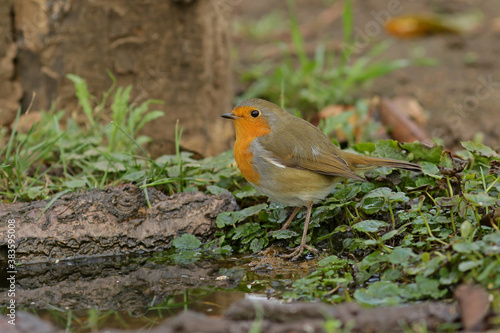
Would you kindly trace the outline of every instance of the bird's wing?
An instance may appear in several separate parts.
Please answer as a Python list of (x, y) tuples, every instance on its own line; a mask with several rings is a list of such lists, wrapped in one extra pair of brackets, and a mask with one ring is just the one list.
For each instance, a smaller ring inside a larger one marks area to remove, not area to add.
[(272, 159), (278, 164), (293, 168), (307, 170), (320, 174), (336, 177), (342, 177), (363, 180), (363, 178), (354, 173), (349, 165), (341, 156), (341, 150), (334, 145), (322, 132), (310, 123), (299, 118), (295, 118), (291, 121), (297, 120), (293, 127), (301, 130), (293, 131), (283, 129), (279, 131), (279, 138), (272, 133), (259, 138), (259, 142), (265, 150), (269, 153), (268, 157)]

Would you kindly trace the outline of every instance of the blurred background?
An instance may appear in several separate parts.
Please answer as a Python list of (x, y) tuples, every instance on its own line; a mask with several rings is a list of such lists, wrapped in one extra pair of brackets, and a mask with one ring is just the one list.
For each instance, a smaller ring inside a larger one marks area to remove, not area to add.
[[(466, 0), (390, 1), (367, 0), (352, 2), (351, 45), (354, 51), (349, 57), (349, 63), (356, 66), (359, 59), (379, 66), (380, 72), (374, 71), (366, 77), (359, 76), (358, 85), (344, 91), (344, 95), (327, 103), (351, 103), (359, 98), (370, 99), (377, 95), (390, 98), (407, 96), (415, 100), (423, 109), (418, 121), (430, 138), (440, 138), (445, 146), (454, 149), (460, 147), (459, 141), (477, 139), (498, 149), (500, 142), (500, 131), (498, 114), (500, 79), (498, 68), (498, 55), (500, 51), (500, 3), (493, 1), (470, 1)], [(243, 2), (238, 8), (233, 25), (236, 29), (233, 36), (235, 57), (236, 81), (254, 70), (255, 80), (267, 76), (266, 71), (258, 72), (259, 66), (266, 67), (265, 63), (271, 59), (280, 64), (287, 58), (283, 50), (294, 48), (289, 20), (291, 11), (295, 13), (303, 40), (303, 49), (312, 60), (319, 46), (324, 47), (327, 53), (342, 54), (344, 1), (304, 1), (296, 0), (294, 7), (291, 2), (281, 1), (278, 7), (265, 1)], [(305, 96), (302, 100), (309, 99), (316, 109), (325, 107), (322, 100), (313, 96)], [(289, 80), (285, 79), (285, 99), (289, 107), (298, 103), (289, 103), (295, 92), (288, 94), (286, 90)], [(244, 93), (250, 87), (239, 84), (237, 93)], [(372, 51), (383, 43), (387, 43), (376, 56)], [(344, 83), (332, 82), (331, 92)], [(365, 67), (365, 73), (374, 68)]]

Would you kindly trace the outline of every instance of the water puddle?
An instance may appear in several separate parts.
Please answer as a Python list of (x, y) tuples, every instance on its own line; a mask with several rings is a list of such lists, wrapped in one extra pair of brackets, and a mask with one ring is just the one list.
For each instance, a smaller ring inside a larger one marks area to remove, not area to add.
[[(23, 309), (51, 322), (60, 328), (75, 332), (89, 332), (105, 328), (135, 329), (153, 327), (167, 318), (187, 309), (203, 313), (210, 316), (219, 316), (232, 304), (244, 298), (263, 299), (280, 302), (284, 292), (291, 289), (292, 282), (310, 273), (309, 264), (297, 264), (270, 258), (247, 256), (232, 257), (227, 259), (211, 259), (188, 256), (170, 255), (163, 253), (154, 255), (104, 257), (88, 259), (67, 260), (50, 263), (32, 263), (19, 266), (16, 282), (17, 286), (16, 301), (18, 309)], [(5, 286), (1, 286), (0, 305), (6, 307), (8, 300), (5, 290)]]

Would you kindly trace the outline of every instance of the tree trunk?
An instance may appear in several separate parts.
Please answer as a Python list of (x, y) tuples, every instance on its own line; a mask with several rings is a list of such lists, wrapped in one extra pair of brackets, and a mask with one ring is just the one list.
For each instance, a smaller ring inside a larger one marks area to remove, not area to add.
[[(139, 103), (151, 98), (163, 100), (165, 104), (157, 107), (164, 110), (167, 115), (144, 128), (144, 132), (156, 141), (151, 147), (154, 156), (173, 152), (174, 128), (177, 118), (184, 129), (182, 144), (185, 148), (207, 155), (215, 154), (228, 149), (232, 134), (231, 123), (219, 118), (219, 114), (230, 111), (232, 94), (228, 18), (232, 8), (225, 0), (172, 0), (160, 1), (114, 0), (105, 1), (95, 0), (10, 0), (0, 5), (0, 22), (9, 22), (0, 26), (0, 37), (13, 26), (15, 42), (18, 48), (16, 63), (16, 72), (24, 93), (22, 103), (24, 110), (30, 104), (33, 92), (37, 92), (32, 110), (49, 109), (53, 100), (58, 100), (57, 109), (75, 110), (76, 102), (73, 84), (64, 76), (69, 73), (77, 74), (85, 79), (92, 94), (99, 96), (112, 84), (107, 72), (111, 71), (121, 86), (132, 84), (134, 102)], [(6, 58), (0, 51), (0, 55), (13, 67), (14, 61), (13, 55)], [(0, 76), (0, 84), (12, 79)], [(11, 94), (14, 99), (20, 100), (18, 95)]]
[(20, 82), (15, 76), (15, 68), (14, 64), (17, 48), (12, 38), (12, 12), (11, 12), (13, 0), (2, 0), (0, 3), (0, 127), (10, 125), (15, 118), (16, 113), (20, 105), (20, 101), (22, 94), (22, 88)]

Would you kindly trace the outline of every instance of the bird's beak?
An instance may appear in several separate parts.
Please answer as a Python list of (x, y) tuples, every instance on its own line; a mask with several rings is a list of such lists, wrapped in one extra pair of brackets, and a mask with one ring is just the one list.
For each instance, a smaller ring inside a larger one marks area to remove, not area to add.
[(226, 114), (222, 114), (221, 117), (234, 120), (238, 118), (238, 116), (237, 116), (233, 113), (224, 113)]

